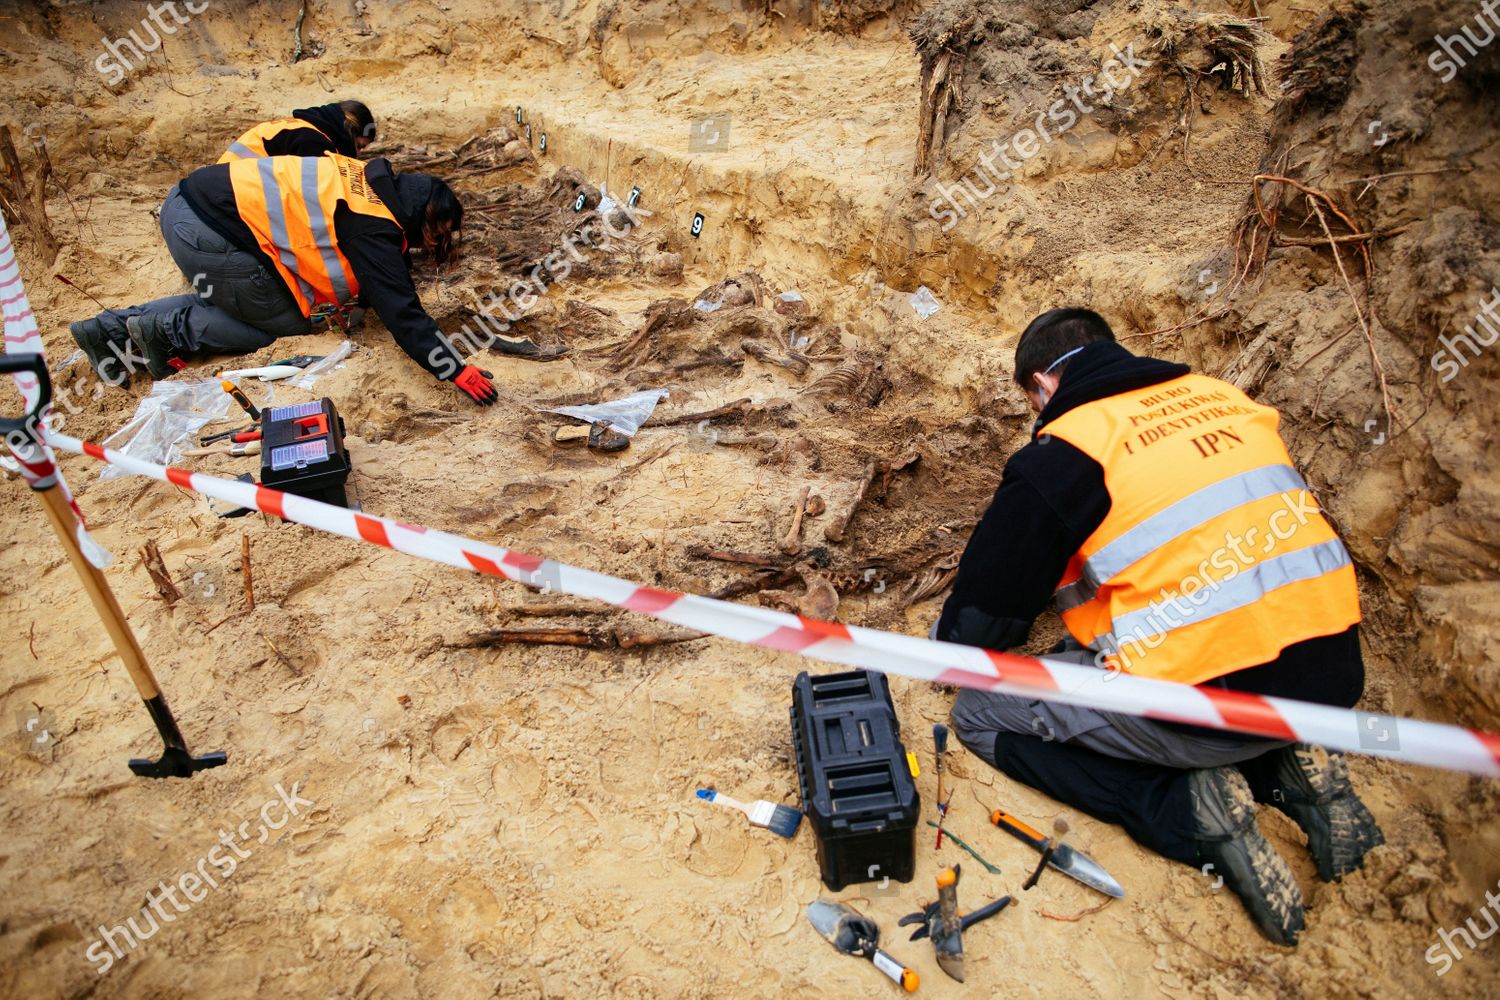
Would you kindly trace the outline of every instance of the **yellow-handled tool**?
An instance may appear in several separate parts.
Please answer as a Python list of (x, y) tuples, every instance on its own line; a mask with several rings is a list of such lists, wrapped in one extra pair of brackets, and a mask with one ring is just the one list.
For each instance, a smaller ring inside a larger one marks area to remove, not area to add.
[(221, 388), (227, 393), (242, 407), (252, 420), (258, 422), (261, 418), (261, 412), (234, 382), (224, 378), (221, 382)]

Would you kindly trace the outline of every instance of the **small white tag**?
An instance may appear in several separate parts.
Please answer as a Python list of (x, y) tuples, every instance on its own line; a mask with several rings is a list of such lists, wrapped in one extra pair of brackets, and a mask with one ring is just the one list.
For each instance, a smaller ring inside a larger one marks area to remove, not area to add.
[(881, 951), (876, 950), (872, 960), (876, 967), (898, 984), (902, 982), (904, 967)]

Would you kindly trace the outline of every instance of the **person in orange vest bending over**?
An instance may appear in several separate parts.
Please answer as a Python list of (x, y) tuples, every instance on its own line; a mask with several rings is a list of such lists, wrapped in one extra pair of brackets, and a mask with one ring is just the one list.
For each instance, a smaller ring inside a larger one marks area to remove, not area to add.
[(345, 326), (356, 305), (370, 305), (405, 352), (438, 380), (451, 381), (474, 401), (486, 406), (498, 397), (488, 374), (464, 362), (423, 308), (409, 274), (409, 251), (422, 250), (441, 264), (453, 257), (464, 212), (457, 195), (442, 180), (420, 173), (397, 175), (383, 158), (365, 162), (331, 153), (316, 157), (277, 157), (241, 160), (198, 169), (171, 190), (161, 210), (160, 225), (170, 254), (196, 293), (169, 297), (71, 324), (70, 331), (103, 381), (120, 386), (142, 367), (155, 379), (168, 378), (199, 354), (244, 354), (264, 348), (280, 338), (307, 334), (322, 319)]
[[(1191, 373), (1188, 367), (1130, 354), (1095, 311), (1071, 308), (1048, 311), (1029, 324), (1016, 346), (1015, 378), (1038, 414), (1032, 440), (1008, 459), (994, 499), (969, 540), (933, 637), (999, 651), (1024, 644), (1035, 618), (1054, 600), (1069, 635), (1053, 654), (1089, 666), (1189, 684), (1351, 708), (1363, 693), (1364, 671), (1357, 631), (1360, 614), (1354, 568), (1344, 547), (1294, 467), (1278, 431), (1279, 414), (1224, 381)], [(1140, 843), (1234, 890), (1268, 939), (1292, 945), (1304, 924), (1302, 895), (1286, 862), (1255, 827), (1256, 802), (1269, 803), (1301, 825), (1321, 880), (1338, 879), (1357, 868), (1384, 836), (1351, 787), (1344, 757), (1315, 747), (1087, 708), (964, 689), (951, 709), (955, 732), (968, 748), (1012, 777), (1107, 822), (1119, 823)]]
[(370, 110), (363, 102), (347, 100), (317, 107), (295, 110), (291, 118), (278, 119), (257, 125), (243, 133), (217, 162), (221, 164), (243, 159), (253, 159), (271, 156), (317, 156), (330, 152), (355, 158), (376, 139), (376, 125)]

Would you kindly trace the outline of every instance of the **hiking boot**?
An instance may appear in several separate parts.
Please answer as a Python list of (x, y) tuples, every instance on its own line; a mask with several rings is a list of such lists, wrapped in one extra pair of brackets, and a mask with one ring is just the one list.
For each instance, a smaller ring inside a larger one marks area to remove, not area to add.
[(149, 315), (129, 317), (126, 321), (127, 330), (138, 351), (145, 357), (150, 375), (157, 380), (168, 378), (185, 368), (187, 364), (161, 328), (158, 317)]
[(1305, 923), (1301, 891), (1286, 862), (1256, 828), (1254, 798), (1243, 775), (1232, 766), (1193, 770), (1189, 775), (1193, 811), (1198, 830), (1198, 854), (1205, 875), (1217, 874), (1239, 897), (1264, 935), (1277, 944), (1293, 945)]
[(1262, 764), (1266, 778), (1256, 790), (1258, 799), (1280, 809), (1300, 826), (1308, 838), (1308, 849), (1316, 864), (1319, 879), (1333, 882), (1360, 868), (1368, 851), (1386, 842), (1373, 816), (1354, 792), (1349, 777), (1347, 760), (1342, 753), (1332, 752), (1320, 746), (1298, 743), (1272, 752)]
[(75, 341), (85, 354), (91, 367), (105, 384), (116, 387), (125, 387), (131, 380), (130, 370), (120, 359), (120, 350), (128, 342), (122, 337), (111, 336), (99, 318), (92, 318), (71, 323), (68, 328)]

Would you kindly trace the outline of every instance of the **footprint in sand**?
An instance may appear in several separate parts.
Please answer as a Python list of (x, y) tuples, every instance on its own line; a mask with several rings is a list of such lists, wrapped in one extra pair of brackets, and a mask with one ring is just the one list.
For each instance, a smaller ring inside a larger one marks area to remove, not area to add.
[(486, 797), (510, 810), (530, 809), (538, 803), (543, 786), (544, 766), (533, 753), (517, 742), (515, 726), (506, 719), (494, 717), (477, 706), (470, 705), (458, 708), (439, 719), (431, 730), (430, 747), (433, 755), (446, 766), (459, 771), (475, 773), (475, 784)]
[(531, 811), (540, 805), (544, 773), (543, 765), (522, 747), (495, 751), (496, 762), (490, 767), (490, 790), (496, 802), (505, 805), (512, 811)]
[(293, 844), (300, 849), (305, 848), (322, 840), (329, 833), (332, 816), (331, 810), (316, 809), (297, 821), (299, 825), (289, 836)]
[(753, 844), (747, 831), (725, 829), (721, 823), (686, 821), (673, 841), (688, 840), (679, 857), (682, 865), (696, 874), (716, 878), (733, 877), (735, 881), (753, 881), (768, 869), (769, 859), (764, 845)]

